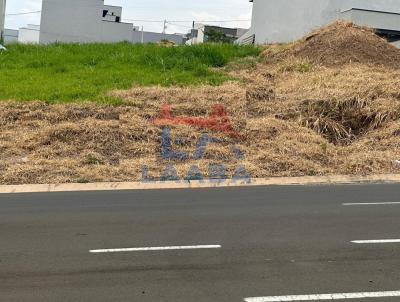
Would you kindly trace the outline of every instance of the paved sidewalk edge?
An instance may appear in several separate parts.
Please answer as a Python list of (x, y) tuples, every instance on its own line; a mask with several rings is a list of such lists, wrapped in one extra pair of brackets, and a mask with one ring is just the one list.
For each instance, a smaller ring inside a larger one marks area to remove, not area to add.
[(352, 184), (375, 183), (400, 183), (400, 174), (384, 174), (382, 175), (360, 176), (346, 176), (342, 175), (332, 176), (317, 176), (295, 177), (282, 177), (258, 178), (243, 180), (228, 179), (224, 180), (168, 181), (142, 182), (114, 182), (92, 183), (41, 184), (11, 185), (0, 185), (0, 194), (17, 193), (63, 192), (96, 191), (131, 190), (173, 189), (215, 188), (220, 187), (260, 186), (279, 185), (313, 185), (336, 184)]

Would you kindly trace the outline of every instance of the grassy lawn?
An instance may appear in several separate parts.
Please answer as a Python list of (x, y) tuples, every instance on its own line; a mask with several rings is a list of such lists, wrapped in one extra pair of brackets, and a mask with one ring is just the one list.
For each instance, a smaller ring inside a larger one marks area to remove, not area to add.
[(47, 46), (21, 45), (8, 45), (8, 51), (0, 53), (0, 100), (16, 100), (21, 101), (42, 100), (50, 103), (78, 101), (119, 102), (106, 96), (106, 92), (115, 89), (126, 89), (135, 85), (147, 86), (154, 85), (160, 85), (164, 86), (177, 85), (183, 86), (205, 84), (217, 85), (229, 79), (226, 75), (212, 68), (223, 67), (228, 63), (239, 58), (259, 55), (260, 49), (249, 46), (221, 45), (208, 44), (192, 46), (162, 47), (155, 45), (134, 45), (126, 43), (117, 44), (58, 44)]

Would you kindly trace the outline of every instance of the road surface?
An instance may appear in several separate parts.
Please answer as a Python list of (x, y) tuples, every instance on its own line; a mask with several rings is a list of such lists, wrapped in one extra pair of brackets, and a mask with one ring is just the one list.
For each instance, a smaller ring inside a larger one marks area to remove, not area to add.
[(400, 301), (400, 185), (337, 185), (333, 186), (284, 186), (183, 190), (51, 193), (0, 195), (0, 301), (91, 301), (232, 302), (297, 301), (307, 299), (320, 300), (328, 298), (356, 301)]

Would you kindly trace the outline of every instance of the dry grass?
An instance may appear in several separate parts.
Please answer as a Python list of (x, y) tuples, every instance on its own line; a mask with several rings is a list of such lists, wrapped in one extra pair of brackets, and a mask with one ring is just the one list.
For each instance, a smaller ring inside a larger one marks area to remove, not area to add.
[[(349, 174), (364, 175), (378, 173), (399, 173), (399, 166), (393, 163), (400, 158), (400, 70), (380, 64), (346, 62), (337, 66), (326, 66), (292, 54), (294, 49), (299, 49), (302, 43), (309, 43), (310, 39), (287, 47), (279, 46), (267, 52), (280, 60), (270, 60), (268, 54), (266, 61), (233, 68), (228, 66), (227, 71), (243, 78), (243, 83), (227, 83), (219, 87), (205, 86), (194, 88), (161, 87), (141, 88), (110, 92), (126, 100), (126, 105), (117, 107), (88, 104), (72, 105), (49, 105), (40, 102), (23, 104), (19, 103), (0, 103), (0, 184), (103, 181), (132, 181), (141, 179), (142, 165), (148, 166), (149, 176), (159, 179), (166, 179), (169, 175), (163, 175), (166, 166), (173, 164), (180, 178), (185, 177), (193, 165), (198, 165), (204, 177), (212, 176), (208, 169), (210, 164), (225, 164), (227, 171), (225, 176), (230, 177), (238, 166), (243, 165), (252, 177)], [(196, 129), (188, 126), (171, 126), (173, 149), (193, 154), (200, 138), (204, 133), (221, 140), (208, 144), (202, 159), (166, 160), (161, 157), (161, 128), (152, 124), (152, 119), (158, 116), (163, 103), (171, 104), (174, 115), (204, 117), (210, 113), (213, 104), (222, 104), (226, 107), (235, 129), (243, 135), (237, 139), (207, 130)], [(244, 156), (235, 156), (235, 148), (241, 150)], [(356, 34), (351, 27), (351, 35), (339, 33), (342, 38)], [(371, 33), (363, 29), (358, 35)]]

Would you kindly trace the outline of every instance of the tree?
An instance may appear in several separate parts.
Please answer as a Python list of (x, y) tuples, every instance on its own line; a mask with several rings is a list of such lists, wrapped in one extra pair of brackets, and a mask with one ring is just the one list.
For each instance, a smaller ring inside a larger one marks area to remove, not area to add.
[(207, 42), (216, 43), (233, 43), (233, 39), (228, 37), (222, 30), (210, 29), (206, 34), (206, 40)]

